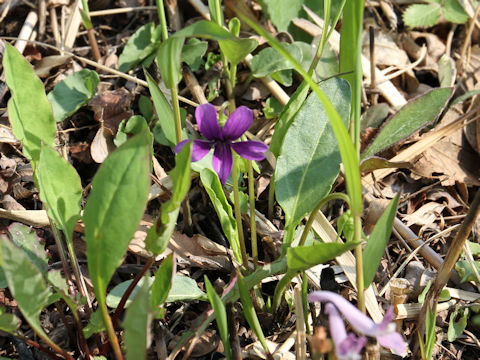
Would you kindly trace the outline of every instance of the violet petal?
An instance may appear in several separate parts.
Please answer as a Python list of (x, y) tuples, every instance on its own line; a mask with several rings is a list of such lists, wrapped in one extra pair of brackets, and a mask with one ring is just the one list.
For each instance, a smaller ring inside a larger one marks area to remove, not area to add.
[(186, 144), (191, 140), (187, 139), (182, 141), (177, 144), (176, 145), (174, 149), (175, 154), (176, 153), (179, 153), (183, 148), (185, 145)]
[(253, 112), (248, 108), (244, 106), (240, 106), (230, 115), (226, 122), (221, 131), (223, 136), (223, 139), (232, 141), (237, 139), (246, 132), (251, 125), (253, 121)]
[(337, 309), (333, 304), (327, 303), (325, 307), (325, 312), (329, 317), (329, 324), (330, 334), (332, 337), (334, 343), (337, 356), (340, 360), (346, 360), (361, 359), (360, 353), (366, 342), (366, 337), (358, 337), (352, 333), (347, 334), (343, 320)]
[(195, 111), (195, 116), (198, 127), (200, 132), (206, 139), (211, 140), (222, 140), (222, 133), (218, 122), (216, 109), (213, 105), (209, 104), (202, 104), (197, 107)]
[(212, 147), (214, 143), (212, 142), (196, 139), (193, 142), (191, 161), (194, 162), (201, 160), (202, 158), (206, 156)]
[(261, 142), (257, 141), (241, 141), (239, 142), (231, 143), (231, 146), (237, 154), (246, 159), (260, 161), (266, 158), (264, 153), (268, 150), (268, 146)]
[(309, 294), (307, 298), (310, 302), (318, 301), (325, 302), (329, 302), (333, 303), (346, 319), (353, 327), (357, 331), (368, 336), (377, 336), (377, 325), (367, 316), (351, 303), (339, 294), (327, 291), (317, 291)]
[(229, 144), (223, 143), (217, 143), (215, 146), (215, 151), (214, 151), (212, 164), (214, 169), (218, 175), (222, 184), (225, 184), (230, 174), (232, 169), (233, 161), (231, 149)]
[(407, 353), (407, 345), (402, 337), (399, 333), (395, 332), (391, 332), (384, 335), (377, 335), (377, 340), (380, 345), (386, 348), (392, 349), (396, 355), (405, 356)]

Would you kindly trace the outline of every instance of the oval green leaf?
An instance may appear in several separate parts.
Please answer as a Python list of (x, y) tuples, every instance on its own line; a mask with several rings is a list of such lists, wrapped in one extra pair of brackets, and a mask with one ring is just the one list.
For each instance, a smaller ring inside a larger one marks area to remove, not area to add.
[[(324, 108), (316, 95), (312, 94), (296, 114), (294, 119), (285, 136), (281, 149), (281, 154), (278, 159), (275, 175), (276, 184), (275, 186), (276, 196), (286, 215), (286, 227), (295, 226), (309, 213), (314, 209), (318, 202), (328, 194), (334, 181), (338, 174), (341, 160), (337, 142), (326, 112)], [(349, 118), (350, 100), (350, 89), (347, 82), (338, 78), (333, 78), (320, 84), (322, 90), (332, 102), (340, 115), (345, 121)]]
[(133, 137), (122, 145), (106, 159), (99, 169), (92, 182), (92, 190), (88, 198), (84, 213), (85, 233), (85, 239), (87, 246), (88, 267), (98, 302), (104, 304), (106, 288), (115, 270), (121, 263), (129, 243), (141, 220), (148, 196), (150, 182), (149, 178), (150, 168), (150, 144), (149, 137), (145, 132)]
[(17, 50), (6, 42), (3, 63), (5, 72), (6, 82), (11, 92), (12, 96), (8, 104), (8, 108), (13, 134), (22, 142), (24, 155), (33, 162), (33, 169), (38, 161), (42, 142), (54, 146), (53, 141), (56, 131), (56, 127), (51, 106), (47, 99), (43, 85), (39, 78), (35, 74), (33, 68)]

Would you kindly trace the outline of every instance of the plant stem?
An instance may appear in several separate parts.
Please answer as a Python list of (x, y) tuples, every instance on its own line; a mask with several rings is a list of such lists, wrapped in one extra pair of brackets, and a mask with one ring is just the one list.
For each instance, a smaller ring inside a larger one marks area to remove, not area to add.
[[(355, 249), (354, 253), (356, 260), (356, 272), (357, 292), (358, 308), (364, 313), (366, 313), (364, 290), (363, 262), (363, 257), (362, 246), (360, 243)], [(354, 214), (354, 241), (361, 242), (362, 238), (362, 231), (361, 214)]]
[(164, 41), (169, 38), (168, 37), (168, 32), (164, 7), (164, 3), (163, 0), (156, 0), (157, 6), (158, 16), (162, 31), (162, 40)]
[(52, 231), (61, 261), (63, 270), (65, 274), (66, 280), (69, 286), (69, 289), (72, 285), (72, 280), (67, 261), (65, 248), (58, 228), (53, 220), (49, 217), (48, 216)]
[(268, 205), (267, 216), (269, 220), (272, 220), (273, 218), (273, 211), (275, 196), (275, 173), (274, 173), (271, 178), (270, 181), (268, 199)]
[(129, 298), (135, 287), (143, 276), (148, 271), (155, 261), (155, 257), (151, 256), (144, 266), (141, 271), (137, 274), (133, 280), (129, 285), (122, 297), (114, 313), (113, 318), (113, 323), (115, 327), (119, 327), (119, 318), (124, 308), (126, 303)]
[(175, 86), (170, 89), (171, 91), (172, 104), (174, 116), (175, 124), (176, 139), (177, 143), (178, 143), (182, 141), (182, 129), (181, 122), (180, 109), (178, 97), (178, 92), (176, 86)]
[(321, 209), (326, 203), (332, 200), (339, 199), (344, 200), (350, 207), (350, 200), (347, 194), (341, 193), (333, 193), (328, 195), (319, 202), (310, 215), (302, 233), (298, 246), (302, 246), (304, 245), (313, 223), (315, 216)]
[(241, 214), (240, 205), (239, 189), (238, 184), (238, 164), (237, 155), (233, 154), (232, 179), (233, 183), (234, 203), (235, 218), (237, 226), (237, 230), (240, 246), (242, 258), (242, 262), (245, 270), (248, 270), (248, 258), (246, 252)]
[(123, 360), (123, 356), (121, 350), (118, 339), (115, 332), (113, 325), (112, 320), (109, 316), (107, 306), (104, 300), (99, 301), (98, 308), (100, 309), (103, 321), (106, 328), (109, 341), (114, 353), (116, 360)]
[(256, 224), (255, 201), (254, 176), (252, 163), (251, 159), (248, 163), (248, 184), (250, 215), (251, 240), (252, 254), (255, 269), (258, 264), (258, 254), (257, 239)]

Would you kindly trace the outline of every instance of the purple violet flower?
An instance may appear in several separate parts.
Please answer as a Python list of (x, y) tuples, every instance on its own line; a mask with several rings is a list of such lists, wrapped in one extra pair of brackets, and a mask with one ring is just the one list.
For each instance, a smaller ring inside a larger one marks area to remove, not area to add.
[[(233, 163), (232, 149), (239, 155), (246, 159), (259, 161), (265, 158), (265, 153), (268, 148), (264, 143), (257, 141), (244, 141), (234, 142), (246, 132), (253, 122), (253, 114), (251, 110), (244, 106), (237, 108), (228, 118), (222, 129), (219, 124), (216, 110), (214, 106), (210, 104), (202, 104), (197, 107), (195, 111), (195, 116), (200, 133), (204, 136), (206, 140), (201, 140), (197, 139), (193, 140), (192, 157), (192, 162), (198, 161), (208, 154), (211, 148), (214, 147), (213, 162), (213, 168), (217, 173), (222, 184), (225, 184), (231, 172)], [(176, 145), (175, 152), (178, 153), (189, 140), (183, 140)]]
[[(316, 291), (308, 295), (308, 301), (313, 302), (318, 301), (333, 304), (335, 309), (342, 313), (345, 318), (358, 333), (368, 336), (376, 338), (379, 344), (384, 347), (392, 349), (395, 353), (401, 356), (405, 356), (407, 352), (407, 346), (402, 336), (396, 330), (395, 323), (392, 322), (394, 315), (392, 306), (388, 309), (381, 323), (377, 324), (359, 310), (345, 298), (335, 293), (327, 291)], [(348, 340), (345, 332), (339, 335), (337, 334), (331, 334), (335, 344), (338, 353), (349, 350), (352, 354), (357, 348), (358, 342)], [(340, 317), (335, 315), (339, 313), (332, 310), (332, 306), (327, 308), (329, 316), (329, 321), (334, 321), (334, 332), (338, 332)], [(338, 337), (339, 344), (337, 343), (335, 337)], [(329, 325), (332, 333), (332, 324)]]
[(363, 357), (359, 354), (368, 340), (364, 337), (357, 337), (355, 334), (346, 332), (345, 324), (340, 314), (332, 303), (327, 303), (325, 307), (325, 312), (329, 317), (329, 327), (331, 336), (335, 346), (336, 355), (339, 360), (359, 360)]

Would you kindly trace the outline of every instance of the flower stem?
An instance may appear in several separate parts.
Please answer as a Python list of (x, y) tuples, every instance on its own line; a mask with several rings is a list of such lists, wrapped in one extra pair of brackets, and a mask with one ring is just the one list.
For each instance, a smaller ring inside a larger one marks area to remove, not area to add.
[[(356, 260), (356, 278), (358, 298), (358, 307), (361, 312), (366, 313), (365, 301), (364, 292), (364, 285), (363, 262), (362, 245), (360, 244), (356, 246), (354, 253)], [(362, 238), (362, 231), (361, 214), (354, 214), (354, 241), (361, 242)]]
[(168, 33), (166, 19), (163, 0), (156, 0), (157, 6), (158, 16), (162, 31), (162, 40), (164, 41), (169, 38), (168, 37)]
[(252, 253), (254, 265), (255, 269), (258, 264), (258, 254), (257, 239), (256, 224), (255, 201), (254, 176), (253, 170), (252, 161), (248, 161), (248, 190), (250, 214), (251, 241)]
[(246, 252), (245, 242), (244, 238), (242, 222), (240, 206), (240, 202), (238, 182), (238, 164), (237, 155), (233, 153), (233, 157), (232, 178), (233, 182), (234, 204), (235, 218), (237, 226), (237, 230), (241, 252), (242, 258), (242, 263), (245, 269), (248, 270), (248, 258)]

